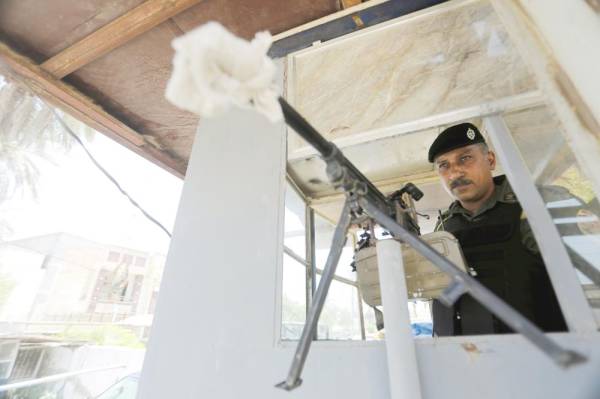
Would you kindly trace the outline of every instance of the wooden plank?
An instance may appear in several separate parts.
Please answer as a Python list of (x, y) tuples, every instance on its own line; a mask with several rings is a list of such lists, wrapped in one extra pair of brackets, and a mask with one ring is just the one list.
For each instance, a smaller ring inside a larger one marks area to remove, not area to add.
[(147, 1), (74, 44), (41, 64), (42, 68), (57, 78), (62, 78), (85, 65), (127, 42), (137, 36), (151, 29), (188, 8), (203, 0), (147, 0)]
[(50, 1), (28, 0), (1, 0), (0, 5), (0, 30), (7, 43), (11, 43), (8, 39), (13, 40), (14, 48), (23, 52), (22, 54), (30, 57), (35, 61), (40, 63), (48, 59), (141, 4), (147, 0), (121, 0), (117, 1), (97, 0), (74, 1), (70, 0), (54, 0)]
[(38, 95), (84, 122), (93, 128), (119, 142), (135, 152), (179, 177), (184, 177), (186, 168), (185, 161), (178, 160), (153, 145), (140, 134), (104, 110), (91, 99), (80, 92), (75, 88), (57, 79), (27, 58), (20, 55), (0, 41), (0, 66), (4, 64), (21, 79)]
[(216, 1), (204, 1), (187, 11), (172, 18), (175, 23), (184, 31), (188, 31), (208, 21), (217, 21), (238, 36), (250, 40), (258, 31), (268, 30), (273, 34), (290, 29), (329, 14), (334, 13), (339, 9), (337, 0), (286, 1), (278, 0), (220, 0)]
[(99, 59), (80, 69), (69, 76), (69, 81), (77, 82), (77, 86), (95, 99), (97, 103), (138, 131), (155, 137), (178, 159), (188, 159), (198, 123), (199, 117), (195, 114), (178, 109), (164, 98), (164, 89), (171, 74), (173, 53), (170, 43), (177, 34), (176, 27), (169, 20), (141, 36), (112, 51)]

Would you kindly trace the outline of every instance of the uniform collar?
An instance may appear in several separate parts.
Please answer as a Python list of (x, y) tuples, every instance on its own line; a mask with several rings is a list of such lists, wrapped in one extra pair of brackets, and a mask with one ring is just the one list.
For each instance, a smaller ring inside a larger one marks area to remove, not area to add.
[(495, 186), (494, 192), (490, 197), (476, 213), (472, 215), (470, 212), (463, 208), (458, 200), (454, 201), (450, 206), (448, 211), (450, 215), (457, 214), (462, 214), (468, 217), (472, 218), (476, 217), (493, 208), (498, 202), (509, 203), (516, 203), (517, 199), (505, 175), (501, 175), (493, 178)]

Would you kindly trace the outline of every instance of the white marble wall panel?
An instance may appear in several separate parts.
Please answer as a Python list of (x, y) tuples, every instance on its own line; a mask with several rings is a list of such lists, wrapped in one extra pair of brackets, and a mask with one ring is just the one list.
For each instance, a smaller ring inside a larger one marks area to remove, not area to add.
[[(421, 180), (433, 172), (433, 165), (427, 161), (427, 153), (430, 145), (445, 126), (386, 138), (343, 148), (344, 155), (366, 176), (384, 191), (392, 191), (399, 188), (401, 181)], [(538, 106), (522, 110), (505, 113), (504, 118), (528, 166), (535, 177), (551, 175), (554, 169), (545, 170), (558, 160), (562, 171), (573, 162), (573, 158), (561, 153), (564, 148), (568, 149), (560, 132), (560, 125), (550, 109), (546, 106)], [(305, 194), (314, 199), (321, 199), (335, 194), (335, 190), (328, 182), (325, 170), (325, 163), (316, 155), (290, 160), (288, 164), (288, 171)], [(335, 204), (328, 203), (315, 205), (315, 209), (331, 220), (336, 220), (344, 199), (339, 198)], [(438, 197), (433, 204), (428, 197), (425, 208), (419, 207), (420, 211), (425, 212), (430, 209), (445, 208), (449, 203), (449, 196), (434, 196)], [(467, 120), (480, 128), (487, 138), (487, 132), (483, 129), (481, 118)], [(498, 164), (496, 174), (503, 174), (502, 165)], [(395, 180), (399, 186), (393, 185)]]
[[(521, 60), (494, 12), (487, 1), (466, 1), (455, 5), (451, 2), (439, 8), (439, 12), (427, 13), (414, 17), (409, 16), (394, 22), (301, 52), (291, 57), (288, 84), (289, 99), (324, 135), (333, 140), (388, 127), (396, 124), (418, 120), (422, 118), (532, 91), (536, 89), (533, 78)], [(307, 145), (292, 134), (289, 144), (291, 152)]]

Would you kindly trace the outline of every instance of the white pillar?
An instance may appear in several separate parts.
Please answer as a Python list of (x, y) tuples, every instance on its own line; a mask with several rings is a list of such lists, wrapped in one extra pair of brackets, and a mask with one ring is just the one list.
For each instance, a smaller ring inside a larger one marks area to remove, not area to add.
[(288, 374), (296, 342), (279, 342), (283, 245), (283, 208), (285, 180), (285, 128), (283, 123), (273, 125), (256, 112), (236, 109), (221, 117), (201, 122), (192, 152), (162, 282), (138, 394), (139, 399), (196, 399), (201, 398), (224, 399), (252, 398), (271, 399), (302, 399), (342, 397), (346, 399), (389, 399), (384, 345), (380, 343), (367, 344), (359, 342), (342, 346), (318, 341), (310, 352), (303, 374), (303, 385), (291, 393), (274, 387)]
[(411, 330), (409, 313), (407, 303), (407, 290), (400, 242), (389, 239), (377, 241), (377, 249), (378, 265), (384, 313), (387, 358), (391, 399), (422, 399), (421, 390), (414, 339)]
[(193, 147), (160, 291), (138, 395), (142, 399), (176, 398), (181, 399), (235, 397), (233, 392), (244, 387), (251, 391), (257, 385), (267, 392), (286, 373), (284, 368), (275, 376), (266, 368), (259, 383), (251, 372), (260, 362), (260, 352), (272, 349), (275, 328), (277, 265), (281, 255), (280, 223), (285, 167), (285, 132), (283, 123), (273, 124), (255, 111), (235, 109), (222, 117), (201, 121)]

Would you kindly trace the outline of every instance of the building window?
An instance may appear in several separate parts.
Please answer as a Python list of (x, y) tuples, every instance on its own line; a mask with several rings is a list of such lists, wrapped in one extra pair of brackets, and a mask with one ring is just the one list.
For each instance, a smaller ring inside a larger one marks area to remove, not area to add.
[(115, 251), (109, 251), (108, 257), (108, 261), (111, 262), (118, 262), (120, 258), (120, 253)]
[(140, 267), (144, 267), (146, 264), (146, 258), (144, 257), (135, 257), (135, 266)]

